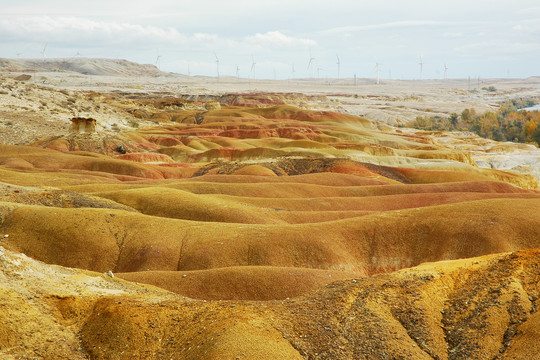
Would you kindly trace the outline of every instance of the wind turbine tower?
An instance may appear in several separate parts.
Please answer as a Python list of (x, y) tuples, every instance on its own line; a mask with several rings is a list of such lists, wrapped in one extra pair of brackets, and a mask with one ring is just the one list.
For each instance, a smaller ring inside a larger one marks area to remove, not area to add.
[(422, 80), (423, 66), (423, 61), (422, 56), (420, 56), (420, 60), (419, 64), (420, 68), (420, 75), (419, 79)]
[(444, 78), (446, 81), (447, 77), (447, 72), (448, 68), (446, 62), (444, 65)]
[(217, 56), (217, 55), (214, 51), (214, 55), (216, 60), (216, 65), (217, 75), (218, 81), (220, 76), (219, 67), (219, 62), (220, 62), (218, 57)]
[(337, 60), (337, 66), (338, 74), (337, 78), (339, 81), (340, 77), (340, 65), (341, 65), (339, 56), (337, 55), (339, 54), (336, 54)]
[(314, 63), (315, 59), (312, 55), (310, 49), (310, 57), (307, 68), (308, 68), (308, 72), (311, 68), (310, 75), (311, 73), (311, 78), (313, 78), (314, 67)]
[(155, 65), (159, 70), (160, 68), (160, 63), (161, 55), (160, 55), (158, 50), (158, 54), (156, 58)]
[(48, 43), (46, 43), (43, 48), (41, 52), (43, 60), (45, 60), (46, 56), (46, 53), (45, 53)]
[(377, 85), (381, 84), (380, 83), (380, 66), (381, 64), (377, 62), (376, 61), (375, 67), (377, 75)]
[(252, 63), (251, 67), (250, 72), (251, 77), (254, 79), (254, 72), (256, 63), (252, 54)]
[(240, 69), (238, 65), (237, 64), (236, 71), (236, 76), (238, 80), (240, 77)]

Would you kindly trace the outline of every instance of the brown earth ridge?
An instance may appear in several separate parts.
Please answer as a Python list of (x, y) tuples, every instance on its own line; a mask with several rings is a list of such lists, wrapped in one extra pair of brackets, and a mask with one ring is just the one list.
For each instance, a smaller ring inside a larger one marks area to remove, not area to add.
[[(538, 179), (530, 174), (477, 167), (476, 154), (486, 150), (486, 142), (466, 142), (459, 134), (435, 134), (397, 128), (359, 116), (334, 111), (309, 109), (330, 99), (297, 93), (240, 92), (199, 97), (134, 89), (119, 91), (74, 90), (5, 77), (0, 98), (0, 127), (5, 130), (0, 149), (0, 354), (7, 359), (476, 359), (538, 359), (540, 276), (540, 195)], [(71, 117), (97, 119), (88, 132), (69, 131)], [(106, 66), (131, 76), (120, 61)], [(488, 143), (510, 152), (522, 145)], [(102, 66), (98, 60), (90, 68)]]

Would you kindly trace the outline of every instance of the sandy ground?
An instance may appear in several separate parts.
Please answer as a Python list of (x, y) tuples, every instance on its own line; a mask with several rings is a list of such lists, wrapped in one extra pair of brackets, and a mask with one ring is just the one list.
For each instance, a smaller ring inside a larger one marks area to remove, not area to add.
[[(113, 106), (105, 102), (99, 96), (87, 95), (104, 93), (119, 94), (148, 94), (210, 100), (225, 94), (238, 93), (297, 93), (312, 96), (306, 105), (312, 109), (331, 110), (365, 117), (371, 120), (392, 126), (403, 125), (419, 116), (448, 116), (452, 113), (459, 113), (466, 108), (474, 108), (477, 112), (496, 111), (502, 101), (517, 98), (540, 98), (540, 76), (524, 79), (458, 79), (413, 81), (383, 80), (377, 85), (374, 79), (358, 79), (355, 84), (353, 79), (319, 79), (263, 80), (238, 79), (229, 77), (214, 78), (150, 72), (151, 76), (145, 75), (136, 65), (122, 64), (122, 71), (113, 69), (124, 76), (86, 75), (75, 72), (52, 71), (44, 72), (0, 72), (0, 144), (27, 144), (37, 141), (43, 136), (65, 135), (69, 130), (69, 119), (74, 116), (84, 116), (99, 119), (98, 128), (100, 132), (113, 133), (119, 129), (154, 125), (141, 123), (127, 109), (127, 105)], [(467, 149), (481, 167), (529, 173), (540, 179), (540, 150), (531, 145), (500, 143), (480, 139), (467, 133), (433, 137), (435, 141), (452, 149), (464, 150), (463, 142), (478, 144), (474, 149)], [(111, 68), (97, 61), (95, 72), (109, 73)], [(30, 74), (31, 78), (25, 82), (12, 79), (22, 74)], [(497, 90), (492, 93), (481, 88), (493, 87)], [(417, 130), (403, 130), (413, 133)], [(389, 132), (396, 129), (389, 127)]]
[[(57, 62), (29, 61), (21, 71), (0, 72), (0, 359), (386, 359), (532, 359), (538, 356), (540, 277), (539, 251), (540, 197), (534, 177), (475, 167), (501, 168), (535, 174), (540, 172), (539, 150), (531, 145), (493, 142), (468, 133), (426, 132), (392, 126), (421, 115), (448, 114), (471, 106), (480, 111), (496, 108), (498, 102), (508, 98), (538, 96), (540, 79), (477, 81), (477, 87), (494, 86), (498, 92), (475, 91), (469, 81), (384, 81), (378, 86), (373, 80), (343, 81), (312, 80), (262, 81), (157, 75), (154, 68), (119, 61)], [(272, 110), (292, 133), (269, 137), (275, 118), (264, 118), (265, 109), (199, 111), (206, 117), (200, 122), (160, 120), (135, 114), (159, 114), (153, 98), (178, 97), (208, 101), (229, 93), (267, 93), (272, 92), (305, 94), (286, 98), (305, 109), (326, 109), (367, 116), (371, 121), (342, 114), (314, 112), (283, 106)], [(73, 115), (98, 118), (98, 133), (86, 136), (66, 136)], [(120, 155), (105, 152), (130, 136), (135, 151)], [(218, 151), (237, 146), (237, 160), (225, 162)], [(200, 164), (181, 163), (187, 155), (207, 154)], [(278, 160), (282, 145), (301, 155)], [(162, 287), (181, 295), (127, 281), (123, 278)], [(39, 69), (26, 80), (14, 79), (29, 69)], [(255, 147), (263, 148), (261, 161), (252, 160)], [(362, 155), (366, 163), (356, 163), (345, 155)], [(44, 139), (41, 146), (12, 146)], [(0, 69), (20, 65), (0, 59)], [(71, 72), (53, 71), (68, 63)], [(164, 150), (179, 146), (169, 159)]]
[[(35, 73), (32, 82), (58, 88), (100, 91), (122, 90), (152, 92), (164, 92), (174, 95), (190, 94), (207, 95), (234, 93), (270, 92), (285, 93), (298, 93), (327, 96), (330, 101), (323, 103), (314, 103), (313, 106), (328, 107), (345, 112), (393, 124), (404, 124), (420, 115), (448, 115), (454, 112), (459, 113), (466, 108), (474, 108), (479, 112), (496, 110), (500, 101), (516, 98), (540, 98), (540, 76), (526, 79), (490, 79), (476, 80), (463, 79), (431, 80), (384, 80), (377, 84), (374, 79), (357, 79), (356, 83), (351, 79), (302, 79), (280, 80), (255, 80), (251, 79), (192, 77), (176, 74), (146, 77), (142, 76), (126, 77), (87, 75), (60, 73)], [(490, 92), (482, 89), (493, 86), (496, 92)]]

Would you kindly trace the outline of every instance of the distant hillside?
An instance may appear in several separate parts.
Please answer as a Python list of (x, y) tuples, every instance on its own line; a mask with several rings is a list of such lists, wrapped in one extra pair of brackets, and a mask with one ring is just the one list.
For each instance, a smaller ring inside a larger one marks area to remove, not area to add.
[(163, 74), (156, 66), (148, 64), (141, 64), (119, 59), (70, 58), (42, 59), (10, 59), (0, 58), (0, 71), (9, 72), (31, 72), (35, 71), (44, 72), (71, 72), (89, 75), (122, 76), (158, 76)]

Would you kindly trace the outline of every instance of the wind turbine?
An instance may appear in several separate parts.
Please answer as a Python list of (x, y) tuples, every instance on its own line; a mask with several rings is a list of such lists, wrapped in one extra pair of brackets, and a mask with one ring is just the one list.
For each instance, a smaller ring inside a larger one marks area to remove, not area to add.
[(341, 66), (339, 55), (338, 57), (338, 53), (337, 55), (336, 53), (337, 61), (338, 77), (337, 77), (339, 81), (340, 77), (340, 64)]
[(321, 71), (326, 71), (325, 69), (318, 67), (317, 70), (317, 78), (320, 78), (320, 71), (323, 70)]
[(422, 56), (420, 56), (420, 60), (419, 64), (420, 68), (420, 78), (418, 79), (422, 80), (423, 65), (423, 61)]
[(447, 72), (448, 68), (446, 62), (444, 65), (444, 78), (446, 81), (447, 77)]
[(155, 65), (159, 70), (160, 68), (160, 63), (161, 55), (159, 53), (159, 48), (157, 54), (157, 55), (155, 63)]
[(313, 78), (313, 75), (314, 67), (313, 67), (315, 59), (312, 55), (311, 50), (309, 51), (310, 57), (307, 68), (309, 70), (311, 67), (311, 78)]
[(240, 76), (240, 69), (238, 65), (237, 64), (236, 71), (236, 76), (238, 80)]
[(220, 62), (218, 57), (217, 56), (215, 52), (214, 51), (214, 55), (216, 59), (216, 63), (217, 75), (218, 81), (220, 76), (219, 69), (219, 62)]
[(256, 63), (252, 54), (252, 63), (250, 71), (250, 74), (254, 80), (254, 72)]
[(295, 67), (293, 62), (291, 72), (291, 78), (294, 78), (295, 72)]
[(380, 66), (381, 64), (377, 62), (376, 61), (375, 67), (374, 67), (376, 71), (377, 77), (377, 85), (380, 84)]
[(44, 59), (46, 58), (46, 54), (45, 53), (48, 43), (46, 43), (43, 48), (41, 52), (43, 60)]

